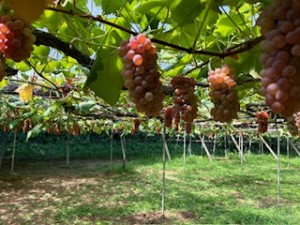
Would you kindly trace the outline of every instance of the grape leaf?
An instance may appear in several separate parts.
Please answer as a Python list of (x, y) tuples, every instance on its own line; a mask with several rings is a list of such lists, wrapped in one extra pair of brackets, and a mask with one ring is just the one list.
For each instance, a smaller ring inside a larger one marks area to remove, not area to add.
[(95, 92), (95, 94), (111, 105), (114, 105), (118, 100), (120, 96), (121, 89), (123, 85), (123, 80), (121, 76), (122, 63), (117, 51), (107, 48), (102, 48), (99, 52), (93, 65), (91, 71), (85, 84), (86, 87), (88, 87)]

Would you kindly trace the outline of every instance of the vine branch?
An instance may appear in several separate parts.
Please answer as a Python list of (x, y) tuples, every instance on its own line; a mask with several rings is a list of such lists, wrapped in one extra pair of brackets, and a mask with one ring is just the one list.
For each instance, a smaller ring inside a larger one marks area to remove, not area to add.
[[(240, 48), (234, 49), (236, 50), (230, 51), (226, 50), (221, 52), (214, 52), (203, 50), (197, 50), (193, 48), (187, 48), (174, 44), (161, 40), (154, 38), (151, 39), (152, 42), (166, 46), (176, 50), (182, 51), (191, 54), (198, 54), (223, 58), (238, 54), (242, 52), (246, 51), (252, 48), (257, 44), (265, 38), (263, 36), (259, 36), (259, 37), (252, 39), (241, 44), (238, 44)], [(63, 13), (69, 15), (99, 22), (113, 27), (133, 35), (137, 35), (138, 33), (131, 30), (127, 28), (106, 20), (101, 16), (93, 16), (89, 14), (81, 14), (75, 13), (71, 10), (67, 10), (50, 7), (46, 9), (53, 11)]]

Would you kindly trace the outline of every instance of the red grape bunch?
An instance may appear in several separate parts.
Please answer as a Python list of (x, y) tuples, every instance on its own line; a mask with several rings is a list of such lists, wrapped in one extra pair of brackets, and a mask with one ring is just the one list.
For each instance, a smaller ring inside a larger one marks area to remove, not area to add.
[(2, 80), (6, 75), (5, 68), (6, 68), (5, 61), (4, 57), (0, 55), (0, 83)]
[(141, 122), (139, 118), (136, 118), (132, 121), (134, 122), (133, 126), (131, 130), (131, 134), (135, 134), (139, 129), (140, 125)]
[(144, 112), (148, 117), (152, 116), (156, 117), (160, 115), (160, 112), (163, 107), (162, 103), (164, 96), (162, 89), (162, 85), (159, 79), (160, 78), (160, 74), (157, 69), (157, 63), (156, 65), (157, 58), (156, 47), (152, 44), (150, 39), (144, 34), (140, 34), (133, 37), (128, 41), (123, 41), (120, 48), (119, 54), (122, 58), (124, 66), (122, 73), (122, 75), (125, 80), (124, 86), (128, 89), (130, 97), (136, 105), (137, 111)]
[(287, 124), (286, 122), (287, 128), (289, 132), (292, 136), (298, 136), (299, 134), (299, 129), (296, 125), (296, 121), (294, 116), (289, 116), (291, 117), (287, 117)]
[(194, 79), (181, 76), (176, 76), (171, 80), (171, 84), (174, 90), (173, 101), (174, 104), (173, 111), (175, 119), (174, 120), (175, 126), (175, 130), (177, 129), (180, 118), (185, 122), (185, 127), (186, 133), (190, 133), (191, 132), (193, 120), (197, 118), (197, 97), (194, 93), (195, 89), (195, 81)]
[(170, 128), (172, 126), (173, 114), (173, 107), (171, 106), (169, 106), (165, 108), (164, 113), (164, 121), (165, 127)]
[(20, 19), (14, 18), (8, 15), (2, 15), (0, 18), (0, 52), (5, 56), (3, 57), (12, 59), (16, 62), (20, 62), (20, 61), (29, 57), (31, 52), (33, 49), (33, 45), (36, 40), (36, 38), (32, 33), (31, 29)]
[(300, 0), (274, 0), (270, 5), (263, 10), (256, 23), (261, 27), (261, 32), (265, 39), (259, 44), (263, 51), (260, 57), (260, 61), (263, 65), (263, 69), (261, 70), (262, 82), (261, 92), (265, 97), (266, 104), (271, 107), (272, 111), (287, 117), (291, 116), (300, 109), (300, 42)]
[(256, 117), (257, 121), (256, 119), (258, 126), (258, 132), (261, 133), (265, 133), (268, 129), (268, 119), (269, 117), (267, 113), (268, 112), (262, 111), (256, 113)]
[(218, 68), (214, 70), (210, 70), (208, 73), (208, 79), (210, 87), (210, 91), (209, 95), (211, 100), (214, 104), (214, 108), (211, 109), (211, 114), (214, 121), (229, 122), (233, 119), (237, 117), (237, 112), (239, 111), (240, 107), (238, 100), (238, 96), (237, 91), (233, 88), (236, 86), (235, 77), (233, 71), (226, 64), (222, 68)]

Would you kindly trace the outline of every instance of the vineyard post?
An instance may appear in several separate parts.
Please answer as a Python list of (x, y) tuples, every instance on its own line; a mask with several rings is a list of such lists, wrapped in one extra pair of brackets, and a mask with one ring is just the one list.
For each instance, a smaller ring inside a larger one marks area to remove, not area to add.
[(227, 157), (227, 134), (226, 132), (223, 139), (225, 140), (223, 140), (224, 142), (224, 155), (226, 159)]
[(213, 146), (213, 157), (215, 157), (216, 148), (217, 136), (218, 135), (214, 135)]
[(166, 170), (166, 145), (167, 147), (166, 138), (166, 134), (165, 130), (166, 130), (165, 126), (163, 126), (162, 138), (163, 144), (163, 152), (162, 159), (163, 163), (162, 179), (162, 191), (161, 208), (162, 215), (164, 218), (165, 212), (165, 204), (166, 186), (166, 178), (165, 174)]
[(192, 137), (190, 133), (189, 135), (189, 139), (188, 152), (189, 156), (191, 156), (192, 152), (192, 148), (191, 150), (192, 146), (191, 147), (192, 143)]
[(204, 149), (209, 160), (212, 161), (212, 158), (208, 149), (205, 143), (205, 139), (203, 138), (206, 136), (199, 135), (200, 140), (203, 148)]
[(67, 132), (67, 136), (66, 151), (66, 166), (69, 166), (70, 164), (70, 132)]
[(294, 142), (290, 141), (290, 144), (295, 151), (298, 155), (299, 156), (300, 156), (300, 152), (299, 151), (293, 143)]
[(232, 133), (230, 136), (236, 148), (237, 148), (239, 157), (241, 157), (241, 150), (239, 145), (233, 135)]
[(250, 135), (249, 139), (248, 152), (251, 153), (252, 140)]
[(123, 134), (121, 134), (120, 137), (121, 147), (123, 158), (123, 164), (122, 168), (125, 169), (126, 163), (126, 153), (125, 140)]
[(112, 171), (113, 157), (113, 145), (114, 141), (113, 137), (114, 133), (113, 130), (113, 126), (112, 126), (111, 130), (111, 134), (110, 149), (110, 174)]
[(3, 162), (4, 154), (6, 150), (7, 146), (7, 139), (8, 137), (7, 132), (3, 132), (2, 135), (3, 133), (2, 137), (3, 139), (2, 143), (2, 147), (0, 155), (0, 169), (1, 167)]
[(17, 131), (16, 127), (14, 131), (13, 147), (11, 162), (11, 169), (10, 173), (11, 177), (13, 175), (14, 167), (15, 158), (16, 146)]
[(240, 132), (239, 136), (240, 134), (240, 144), (241, 158), (240, 157), (241, 164), (241, 168), (243, 165), (244, 157), (243, 146), (244, 148), (243, 144), (244, 146), (243, 141), (243, 136), (241, 132)]
[(280, 174), (281, 176), (280, 171), (281, 167), (280, 162), (280, 132), (278, 128), (277, 119), (277, 115), (276, 118), (274, 119), (276, 119), (275, 123), (277, 136), (277, 203), (280, 204), (281, 192), (281, 179)]
[(183, 148), (183, 167), (186, 168), (186, 136), (187, 136), (185, 131), (184, 133)]
[(287, 155), (288, 167), (289, 165), (290, 151), (290, 140), (288, 136), (287, 136), (286, 140), (287, 144), (286, 147)]
[(263, 143), (267, 148), (276, 160), (278, 160), (278, 158), (275, 153), (270, 146), (260, 134), (259, 136), (260, 138)]

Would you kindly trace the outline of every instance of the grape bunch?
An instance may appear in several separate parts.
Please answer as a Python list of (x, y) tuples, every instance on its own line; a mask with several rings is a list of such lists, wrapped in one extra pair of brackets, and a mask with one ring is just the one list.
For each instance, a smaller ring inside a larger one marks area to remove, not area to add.
[(164, 113), (164, 121), (165, 127), (170, 128), (172, 126), (173, 114), (173, 107), (171, 106), (169, 106), (165, 108)]
[(194, 79), (181, 76), (177, 76), (173, 78), (172, 77), (171, 84), (172, 86), (174, 91), (173, 96), (173, 104), (174, 102), (173, 112), (175, 128), (176, 131), (178, 128), (178, 124), (181, 118), (185, 123), (186, 134), (191, 132), (193, 120), (197, 118), (197, 98), (195, 94), (194, 95), (195, 87), (195, 81)]
[(2, 80), (6, 75), (5, 68), (6, 68), (5, 61), (4, 57), (0, 55), (0, 83)]
[(298, 112), (293, 115), (294, 116), (295, 124), (299, 129), (300, 127), (300, 112)]
[(225, 64), (222, 68), (218, 68), (214, 70), (210, 70), (208, 73), (208, 80), (210, 87), (210, 91), (209, 95), (211, 100), (214, 104), (214, 108), (211, 109), (211, 114), (214, 121), (227, 122), (231, 121), (237, 117), (237, 112), (239, 111), (240, 107), (238, 100), (238, 94), (234, 87), (236, 86), (235, 77), (233, 71)]
[(261, 32), (265, 39), (259, 44), (263, 52), (260, 57), (263, 68), (260, 73), (262, 77), (262, 85), (261, 92), (265, 97), (266, 104), (271, 107), (272, 111), (287, 117), (292, 116), (295, 112), (299, 111), (300, 105), (300, 51), (300, 0), (274, 0), (270, 5), (263, 10), (256, 23), (261, 27)]
[(134, 122), (133, 127), (131, 131), (131, 134), (135, 134), (139, 129), (140, 124), (141, 122), (139, 118), (136, 118), (132, 121)]
[(292, 136), (298, 136), (299, 134), (299, 129), (296, 125), (295, 117), (293, 116), (289, 116), (291, 117), (287, 117), (287, 124), (286, 122), (287, 128), (289, 132)]
[(258, 132), (261, 133), (265, 133), (268, 129), (268, 119), (269, 117), (267, 113), (268, 112), (262, 111), (256, 113), (256, 121), (258, 125)]
[(157, 63), (156, 65), (157, 58), (156, 47), (152, 44), (150, 39), (144, 34), (140, 34), (133, 37), (128, 41), (123, 41), (120, 48), (119, 54), (122, 58), (124, 66), (122, 73), (122, 75), (125, 81), (124, 86), (129, 90), (129, 95), (133, 101), (136, 105), (137, 111), (145, 113), (148, 117), (152, 116), (156, 117), (160, 115), (160, 112), (163, 107), (162, 103), (164, 96), (162, 89), (162, 85), (159, 79), (160, 78), (160, 74), (157, 69)]
[(32, 119), (28, 118), (23, 121), (23, 125), (22, 129), (23, 133), (27, 133), (28, 131), (32, 129), (32, 125), (31, 120)]
[(33, 45), (36, 40), (36, 38), (32, 33), (31, 29), (20, 19), (14, 18), (8, 15), (2, 15), (0, 18), (0, 52), (5, 56), (3, 57), (12, 59), (16, 62), (20, 62), (20, 61), (29, 57), (31, 52), (33, 49)]

